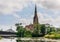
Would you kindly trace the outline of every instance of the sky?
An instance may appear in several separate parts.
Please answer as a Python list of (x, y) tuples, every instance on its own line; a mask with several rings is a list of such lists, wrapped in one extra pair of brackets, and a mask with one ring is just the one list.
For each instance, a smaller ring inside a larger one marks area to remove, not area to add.
[(18, 23), (22, 23), (23, 26), (30, 24), (34, 23), (33, 22), (33, 19), (35, 6), (36, 3), (37, 9), (37, 14), (39, 19), (39, 23), (42, 23), (40, 24), (45, 23), (43, 24), (48, 23), (56, 27), (60, 27), (60, 0), (0, 0), (0, 30), (3, 29), (1, 30), (13, 29), (15, 32), (16, 30), (15, 24)]

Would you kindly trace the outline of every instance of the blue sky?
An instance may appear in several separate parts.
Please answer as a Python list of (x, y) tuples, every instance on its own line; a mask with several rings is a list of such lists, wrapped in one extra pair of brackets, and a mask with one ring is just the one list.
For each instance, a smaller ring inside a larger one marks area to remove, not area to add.
[(0, 29), (7, 30), (7, 29), (11, 29), (11, 26), (13, 30), (16, 30), (16, 27), (14, 25), (17, 23), (23, 23), (24, 26), (29, 24), (32, 23), (33, 23), (33, 19), (34, 13), (35, 3), (37, 7), (37, 12), (39, 20), (39, 23), (48, 23), (54, 26), (59, 27), (60, 25), (60, 1), (58, 0), (0, 0)]

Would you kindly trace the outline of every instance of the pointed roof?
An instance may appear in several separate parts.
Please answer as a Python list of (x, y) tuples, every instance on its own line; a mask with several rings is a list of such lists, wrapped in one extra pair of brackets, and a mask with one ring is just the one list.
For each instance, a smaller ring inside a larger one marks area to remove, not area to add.
[(37, 8), (35, 4), (35, 16), (37, 16)]
[(38, 24), (38, 19), (37, 12), (37, 8), (35, 4), (35, 9), (34, 13), (33, 24)]

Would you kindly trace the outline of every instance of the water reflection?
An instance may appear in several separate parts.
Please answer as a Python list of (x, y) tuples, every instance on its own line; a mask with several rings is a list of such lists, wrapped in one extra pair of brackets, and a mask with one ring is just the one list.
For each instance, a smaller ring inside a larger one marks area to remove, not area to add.
[(17, 40), (17, 42), (46, 42), (44, 41), (38, 41), (26, 40), (27, 41), (23, 40)]
[(14, 39), (8, 38), (2, 38), (0, 41), (1, 42), (16, 42), (16, 41), (15, 37)]
[(13, 38), (2, 38), (0, 41), (1, 42), (60, 42), (60, 40), (54, 41), (48, 41), (44, 40), (46, 41), (38, 40), (19, 40), (16, 38), (11, 39)]
[(55, 41), (43, 41), (39, 40), (41, 41), (37, 40), (17, 40), (17, 42), (57, 42)]
[(60, 40), (50, 39), (43, 38), (39, 37), (41, 38), (19, 38), (15, 41), (18, 42), (59, 42)]

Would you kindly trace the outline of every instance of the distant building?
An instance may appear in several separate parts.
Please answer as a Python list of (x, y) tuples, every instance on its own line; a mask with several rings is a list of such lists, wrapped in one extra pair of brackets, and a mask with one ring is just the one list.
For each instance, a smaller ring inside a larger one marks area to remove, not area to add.
[(7, 32), (15, 32), (11, 29), (8, 29)]
[(27, 25), (24, 27), (29, 30), (33, 30), (34, 29), (34, 25), (39, 23), (38, 20), (37, 12), (37, 8), (35, 4), (35, 10), (33, 20), (33, 24)]

